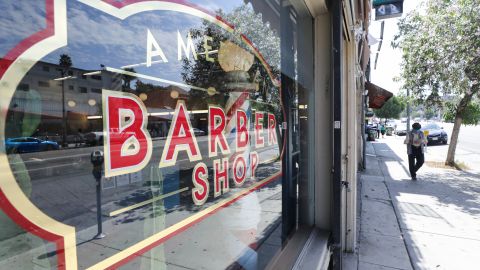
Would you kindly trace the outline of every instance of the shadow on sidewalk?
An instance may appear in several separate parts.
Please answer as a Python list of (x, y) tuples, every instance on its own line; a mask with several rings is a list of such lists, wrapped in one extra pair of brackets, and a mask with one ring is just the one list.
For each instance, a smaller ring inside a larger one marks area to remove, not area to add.
[[(378, 158), (380, 159), (384, 176), (393, 181), (390, 185), (397, 186), (403, 186), (404, 192), (435, 197), (438, 202), (447, 206), (453, 205), (465, 212), (474, 215), (480, 214), (480, 175), (458, 170), (433, 168), (425, 165), (418, 172), (419, 179), (415, 183), (409, 178), (403, 177), (409, 174), (408, 165), (402, 160), (408, 156), (402, 157), (398, 156), (386, 143), (373, 143)], [(392, 180), (399, 178), (400, 172), (387, 167), (385, 161), (391, 161), (398, 162), (403, 170), (401, 181)], [(395, 197), (401, 194), (390, 194)]]
[[(480, 176), (472, 173), (461, 171), (428, 167), (424, 165), (418, 173), (419, 180), (413, 182), (409, 177), (406, 151), (404, 156), (399, 156), (399, 147), (396, 152), (385, 142), (372, 143), (392, 201), (396, 212), (397, 218), (403, 234), (412, 265), (416, 269), (472, 269), (462, 267), (466, 265), (471, 266), (478, 262), (478, 251), (473, 250), (480, 245), (480, 194)], [(461, 268), (454, 268), (461, 265)]]

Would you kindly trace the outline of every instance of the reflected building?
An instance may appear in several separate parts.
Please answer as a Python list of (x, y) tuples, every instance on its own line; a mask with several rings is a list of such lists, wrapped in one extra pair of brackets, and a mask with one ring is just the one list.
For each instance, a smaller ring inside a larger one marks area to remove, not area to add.
[[(0, 247), (0, 269), (35, 269), (40, 265), (46, 269), (282, 269), (312, 263), (303, 269), (340, 268), (341, 253), (355, 250), (357, 177), (363, 144), (360, 133), (369, 53), (367, 43), (370, 1), (278, 0), (114, 1), (46, 1), (34, 13), (24, 1), (5, 1), (0, 4), (6, 11), (0, 18), (0, 37), (9, 41), (0, 60), (0, 116), (0, 138), (34, 137), (53, 140), (64, 146), (63, 137), (66, 133), (67, 146), (57, 151), (6, 152), (0, 140), (0, 165), (8, 169), (0, 172)], [(67, 69), (54, 61), (65, 51), (69, 52), (73, 65)], [(97, 225), (102, 225), (107, 237), (94, 240)], [(312, 255), (308, 250), (314, 241), (322, 251)], [(42, 24), (21, 20), (34, 16), (42, 18)], [(17, 36), (8, 33), (7, 21)], [(93, 152), (99, 164), (92, 166)]]
[[(62, 86), (65, 93), (65, 114), (67, 125), (67, 140), (71, 142), (73, 136), (103, 131), (102, 108), (102, 89), (127, 92), (137, 95), (149, 109), (149, 122), (148, 129), (153, 137), (163, 137), (167, 135), (172, 117), (172, 112), (179, 100), (188, 100), (188, 91), (176, 86), (160, 86), (147, 83), (137, 80), (128, 83), (132, 86), (125, 87), (125, 81), (123, 75), (105, 70), (87, 70), (74, 67), (69, 68), (64, 77), (62, 77), (62, 67), (56, 64), (40, 61), (33, 66), (26, 74), (17, 88), (10, 105), (7, 123), (10, 127), (6, 133), (7, 138), (30, 136), (52, 140), (59, 142), (62, 140)], [(37, 125), (34, 130), (22, 130), (22, 124), (32, 121)], [(206, 129), (205, 123), (202, 129)]]

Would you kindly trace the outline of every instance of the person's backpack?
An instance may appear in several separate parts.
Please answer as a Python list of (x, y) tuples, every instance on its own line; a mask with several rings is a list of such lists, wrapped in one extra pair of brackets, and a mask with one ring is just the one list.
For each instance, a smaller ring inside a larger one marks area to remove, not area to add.
[(416, 147), (420, 147), (422, 145), (423, 141), (422, 134), (419, 132), (411, 132), (411, 145)]

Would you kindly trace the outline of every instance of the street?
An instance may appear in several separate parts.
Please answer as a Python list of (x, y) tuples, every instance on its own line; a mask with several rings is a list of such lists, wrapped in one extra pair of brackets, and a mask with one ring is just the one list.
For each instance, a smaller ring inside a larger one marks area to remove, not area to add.
[[(460, 129), (459, 139), (457, 145), (455, 158), (457, 163), (465, 165), (467, 171), (475, 173), (480, 173), (480, 125), (476, 126), (466, 126), (462, 125)], [(446, 158), (450, 142), (453, 125), (452, 123), (438, 123), (447, 132), (449, 140), (449, 144), (447, 145), (438, 144), (434, 145), (429, 145), (427, 148), (427, 152), (425, 156), (425, 161), (444, 162)], [(398, 140), (398, 143), (403, 144), (404, 136), (396, 136), (395, 139)], [(381, 143), (382, 139), (379, 140)]]
[[(153, 154), (149, 164), (140, 172), (104, 179), (102, 195), (103, 232), (107, 234), (106, 238), (99, 240), (92, 240), (97, 232), (95, 181), (91, 173), (90, 153), (95, 150), (103, 150), (102, 146), (77, 148), (70, 148), (59, 150), (9, 155), (11, 168), (24, 192), (37, 207), (51, 217), (61, 222), (75, 227), (81, 268), (86, 268), (138, 242), (151, 235), (161, 233), (167, 228), (219, 203), (227, 201), (240, 192), (263, 180), (268, 178), (281, 170), (278, 144), (250, 150), (258, 153), (259, 163), (255, 179), (248, 177), (243, 187), (237, 187), (230, 181), (230, 191), (225, 191), (217, 197), (213, 197), (213, 179), (212, 158), (208, 158), (207, 136), (199, 136), (197, 140), (203, 160), (209, 168), (210, 197), (204, 206), (194, 206), (191, 196), (192, 185), (192, 172), (195, 162), (190, 162), (184, 150), (179, 153), (177, 165), (167, 168), (159, 169), (160, 156), (163, 151), (165, 139), (153, 140)], [(278, 227), (280, 220), (281, 202), (281, 182), (276, 177), (263, 188), (259, 188), (254, 192), (210, 218), (199, 226), (192, 232), (181, 234), (161, 248), (173, 253), (181, 246), (206, 250), (214, 254), (224, 253), (224, 257), (237, 256), (247, 247), (244, 243), (231, 251), (222, 251), (217, 247), (208, 246), (216, 242), (195, 240), (195, 246), (186, 244), (197, 234), (204, 235), (206, 231), (199, 232), (200, 228), (207, 229), (212, 226), (235, 230), (235, 221), (246, 220), (254, 214), (260, 216), (254, 221), (257, 234), (250, 241), (258, 243), (258, 252), (264, 252), (261, 243), (267, 242), (266, 247), (279, 246), (278, 241), (272, 245), (268, 239)], [(44, 248), (45, 243), (36, 240), (10, 223), (3, 229), (0, 240), (4, 248), (0, 248), (0, 268), (7, 268), (10, 263), (15, 262), (16, 254), (23, 257), (22, 261), (31, 261), (33, 257), (36, 264), (50, 265), (54, 253), (48, 253), (55, 249), (50, 243)], [(188, 262), (182, 257), (183, 262), (177, 261), (175, 265), (182, 265), (194, 268), (199, 263), (197, 257)], [(218, 261), (219, 268), (226, 268), (230, 262)], [(29, 247), (33, 250), (25, 254), (21, 247)], [(170, 261), (178, 260), (179, 256), (169, 256)], [(213, 263), (207, 260), (202, 262), (206, 267)], [(6, 247), (13, 251), (5, 252)], [(103, 250), (98, 253), (91, 250)], [(171, 263), (162, 260), (162, 264)], [(232, 175), (232, 168), (228, 175)], [(159, 250), (163, 257), (163, 250)]]

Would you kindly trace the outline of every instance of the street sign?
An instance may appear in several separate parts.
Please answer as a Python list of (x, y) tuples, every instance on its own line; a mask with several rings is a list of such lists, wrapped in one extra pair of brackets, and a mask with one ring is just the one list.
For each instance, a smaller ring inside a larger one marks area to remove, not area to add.
[(403, 1), (396, 1), (395, 3), (383, 4), (384, 5), (375, 6), (375, 20), (381, 20), (390, 18), (399, 17), (402, 15), (403, 11)]
[(381, 5), (392, 4), (402, 2), (403, 4), (403, 0), (373, 0), (373, 3), (372, 4), (374, 8)]

